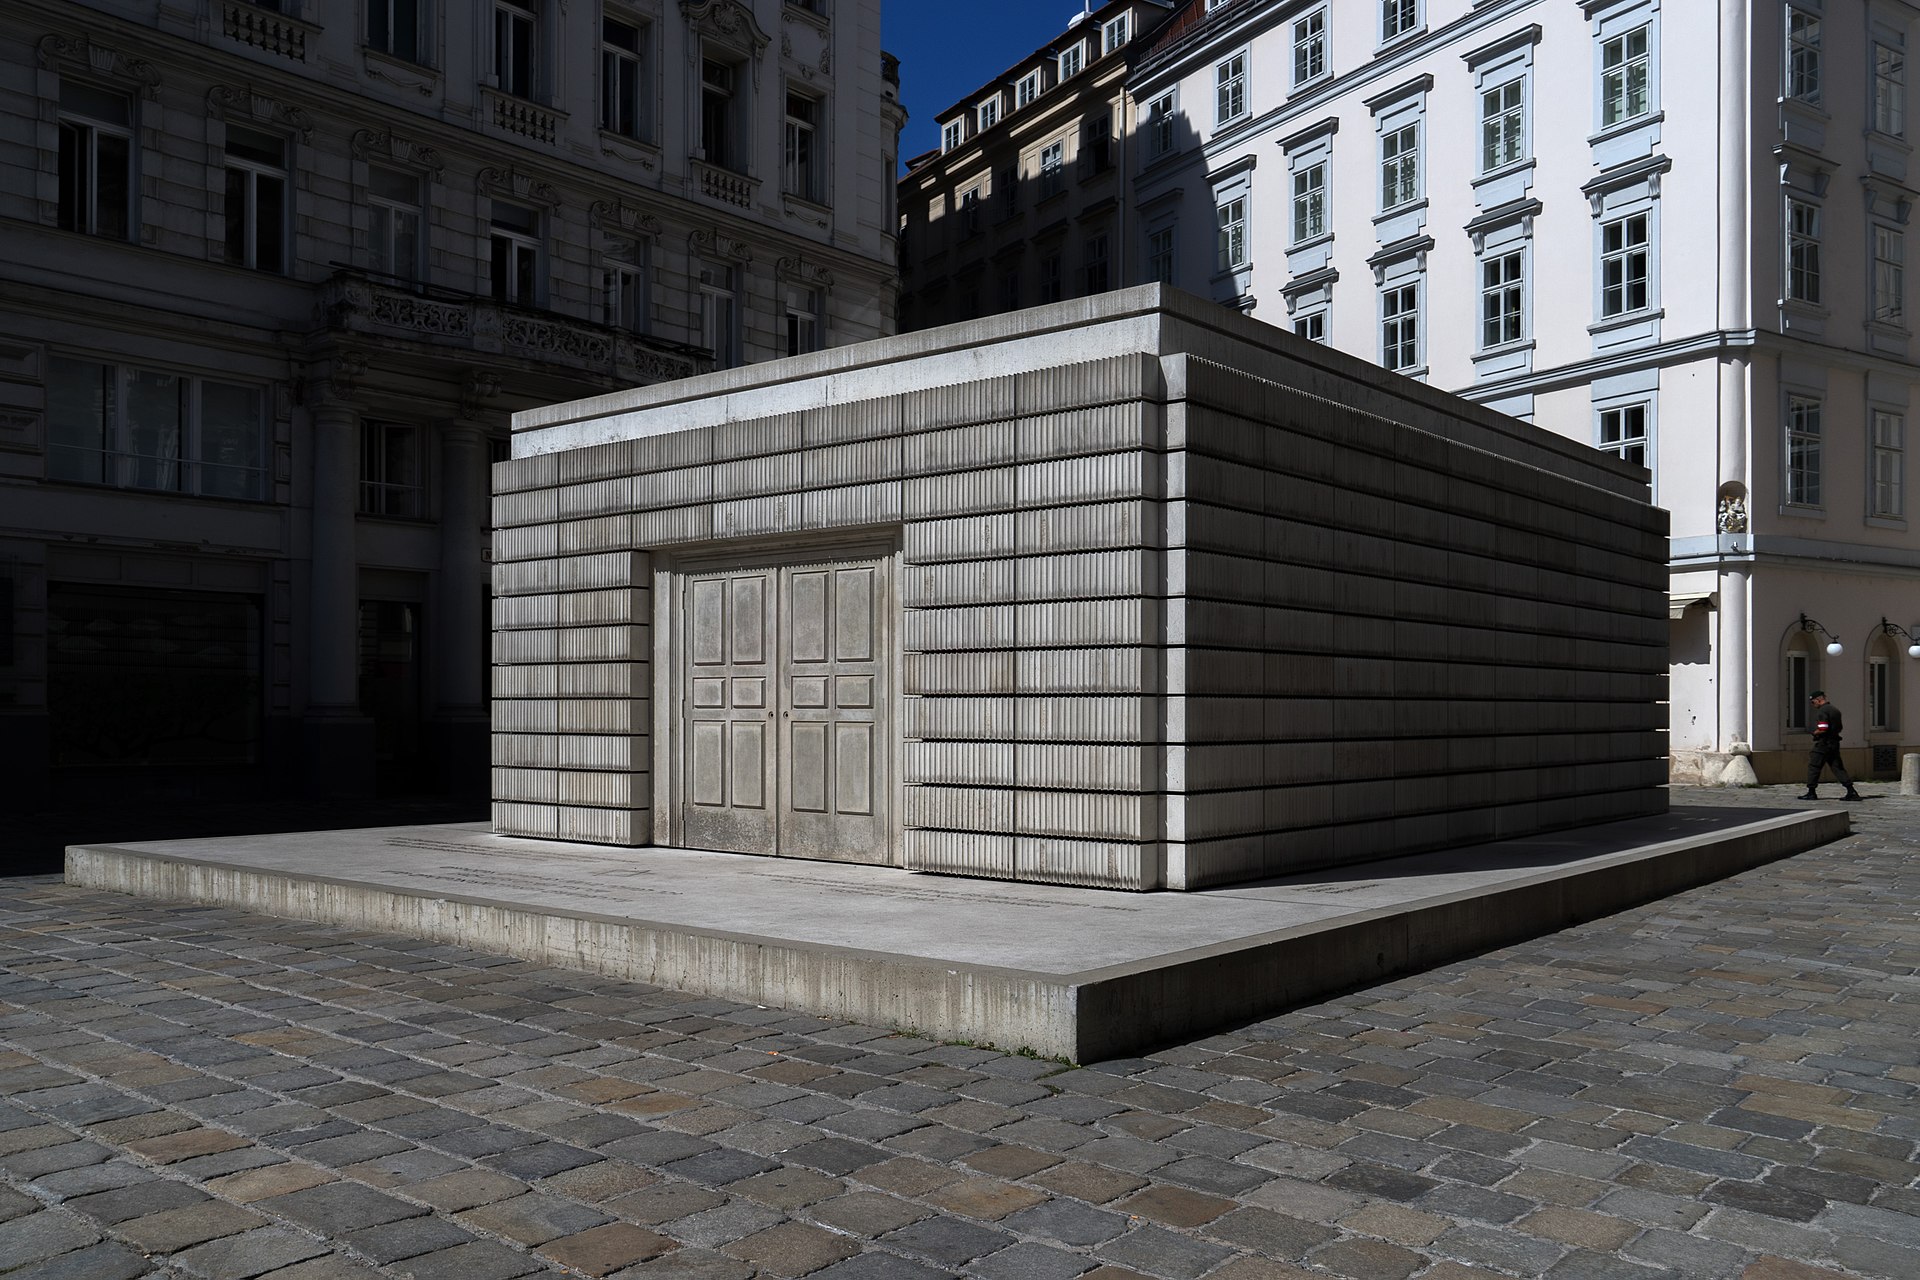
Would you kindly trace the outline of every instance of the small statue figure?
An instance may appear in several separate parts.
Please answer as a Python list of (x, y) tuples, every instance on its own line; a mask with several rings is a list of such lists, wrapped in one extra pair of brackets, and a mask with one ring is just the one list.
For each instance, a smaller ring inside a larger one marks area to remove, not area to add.
[(1742, 533), (1748, 530), (1748, 518), (1746, 502), (1744, 496), (1739, 494), (1727, 494), (1719, 500), (1717, 515), (1717, 529), (1723, 533)]

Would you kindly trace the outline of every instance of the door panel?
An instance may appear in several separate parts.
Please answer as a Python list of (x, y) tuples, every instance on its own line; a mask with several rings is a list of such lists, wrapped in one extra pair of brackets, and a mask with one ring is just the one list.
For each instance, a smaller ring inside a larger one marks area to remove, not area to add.
[(778, 819), (768, 799), (775, 794), (775, 762), (768, 729), (775, 710), (767, 705), (766, 691), (774, 675), (770, 659), (776, 648), (776, 575), (772, 569), (743, 569), (691, 578), (685, 596), (688, 695), (685, 700), (686, 801), (683, 807), (683, 840), (687, 846), (765, 854), (774, 853)]

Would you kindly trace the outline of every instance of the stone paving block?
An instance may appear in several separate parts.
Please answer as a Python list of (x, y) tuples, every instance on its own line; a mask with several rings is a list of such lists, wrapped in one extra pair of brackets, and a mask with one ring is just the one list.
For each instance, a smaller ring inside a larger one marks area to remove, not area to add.
[(486, 1157), (484, 1163), (508, 1175), (531, 1181), (547, 1177), (575, 1168), (600, 1162), (604, 1156), (562, 1142), (541, 1142)]
[(722, 1252), (751, 1264), (763, 1275), (781, 1277), (803, 1276), (860, 1253), (859, 1246), (845, 1237), (801, 1223), (788, 1221), (723, 1246)]
[(607, 1201), (604, 1207), (623, 1218), (651, 1225), (658, 1225), (717, 1208), (727, 1203), (727, 1197), (714, 1191), (677, 1182), (659, 1182), (653, 1185)]
[(476, 1240), (408, 1259), (397, 1270), (412, 1280), (512, 1280), (547, 1269), (531, 1255), (493, 1241)]
[(29, 1265), (8, 1273), (11, 1280), (127, 1280), (151, 1274), (152, 1260), (116, 1241), (102, 1241), (96, 1244)]
[(748, 1198), (774, 1208), (790, 1210), (843, 1194), (847, 1188), (843, 1182), (804, 1168), (776, 1167), (768, 1171), (732, 1183), (728, 1188), (729, 1194)]
[(380, 1271), (370, 1265), (336, 1253), (313, 1258), (266, 1274), (261, 1280), (362, 1280), (381, 1275)]
[(197, 1128), (128, 1143), (126, 1149), (156, 1164), (166, 1165), (196, 1157), (236, 1150), (252, 1145), (249, 1139), (221, 1129)]
[(491, 1170), (474, 1168), (450, 1173), (404, 1188), (407, 1195), (423, 1201), (444, 1212), (455, 1212), (524, 1194), (528, 1189), (527, 1184)]
[(451, 1248), (474, 1239), (472, 1235), (452, 1224), (436, 1218), (412, 1218), (378, 1225), (351, 1232), (339, 1237), (337, 1243), (344, 1244), (378, 1264), (386, 1265), (425, 1254)]
[(329, 1252), (327, 1246), (311, 1238), (276, 1227), (268, 1227), (205, 1242), (171, 1257), (169, 1262), (193, 1275), (211, 1280), (247, 1280)]
[(336, 1235), (374, 1225), (423, 1215), (427, 1210), (376, 1190), (353, 1183), (337, 1181), (254, 1202), (260, 1210), (288, 1219), (321, 1235)]
[(1093, 1250), (1094, 1255), (1104, 1261), (1177, 1280), (1194, 1280), (1232, 1256), (1234, 1251), (1148, 1224)]
[(1566, 1248), (1554, 1242), (1478, 1225), (1467, 1225), (1447, 1232), (1428, 1245), (1424, 1252), (1434, 1256), (1453, 1259), (1487, 1269), (1525, 1275), (1541, 1275), (1567, 1253)]
[(1014, 1238), (1005, 1232), (948, 1217), (930, 1217), (897, 1229), (880, 1237), (880, 1242), (895, 1249), (926, 1257), (943, 1266), (957, 1267), (1014, 1243)]
[(101, 1233), (91, 1222), (63, 1210), (49, 1209), (0, 1224), (0, 1273), (86, 1247), (101, 1238)]
[(676, 1243), (668, 1237), (628, 1223), (612, 1222), (550, 1241), (541, 1247), (541, 1253), (559, 1263), (594, 1276), (603, 1276), (665, 1254), (676, 1247)]
[[(1331, 1228), (1258, 1207), (1243, 1207), (1204, 1224), (1203, 1235), (1274, 1258), (1302, 1259), (1314, 1249), (1338, 1237), (1340, 1233)], [(1360, 1211), (1426, 1218), (1394, 1205), (1371, 1205)], [(1352, 1229), (1384, 1234), (1367, 1226), (1358, 1226)]]
[(810, 1205), (806, 1210), (807, 1216), (838, 1231), (871, 1239), (931, 1216), (927, 1209), (908, 1200), (872, 1191), (854, 1191)]
[(458, 1215), (463, 1222), (530, 1247), (608, 1223), (611, 1217), (587, 1206), (537, 1193), (528, 1194), (468, 1209)]
[(0, 1158), (0, 1169), (18, 1179), (31, 1180), (50, 1174), (105, 1162), (115, 1155), (115, 1149), (96, 1142), (83, 1140), (43, 1147)]
[(260, 1214), (216, 1200), (207, 1200), (199, 1203), (127, 1220), (115, 1225), (113, 1233), (148, 1253), (171, 1253), (208, 1241), (240, 1233), (267, 1224)]
[(1070, 1246), (1089, 1247), (1103, 1243), (1124, 1233), (1130, 1227), (1127, 1218), (1118, 1213), (1093, 1208), (1072, 1200), (1051, 1200), (1003, 1217), (1000, 1221), (1003, 1228), (1022, 1236), (1029, 1236)]
[(110, 1225), (153, 1214), (207, 1202), (209, 1198), (206, 1192), (182, 1182), (152, 1177), (125, 1187), (77, 1197), (67, 1201), (64, 1207)]

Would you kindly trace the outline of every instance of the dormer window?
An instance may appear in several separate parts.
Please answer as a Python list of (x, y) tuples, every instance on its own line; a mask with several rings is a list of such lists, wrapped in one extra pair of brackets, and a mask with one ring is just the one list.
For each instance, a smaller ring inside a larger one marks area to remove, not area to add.
[(1075, 43), (1062, 51), (1058, 57), (1059, 78), (1064, 81), (1079, 73), (1085, 66), (1085, 50), (1083, 44)]
[(956, 118), (945, 123), (942, 128), (942, 151), (951, 151), (958, 148), (965, 141), (965, 118)]
[(1037, 99), (1042, 90), (1042, 71), (1036, 68), (1018, 81), (1015, 88), (1015, 103), (1016, 109), (1025, 107)]
[(1109, 54), (1122, 46), (1131, 38), (1131, 14), (1122, 13), (1104, 23), (1102, 27), (1102, 54)]
[(977, 111), (978, 131), (984, 132), (992, 128), (999, 121), (1001, 102), (1000, 97), (996, 95), (978, 104)]

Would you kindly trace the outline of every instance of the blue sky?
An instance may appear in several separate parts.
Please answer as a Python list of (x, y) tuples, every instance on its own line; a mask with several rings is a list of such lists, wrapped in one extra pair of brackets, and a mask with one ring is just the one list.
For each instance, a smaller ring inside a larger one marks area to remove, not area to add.
[(1061, 31), (1081, 6), (1072, 0), (972, 0), (960, 6), (927, 0), (882, 0), (883, 47), (901, 59), (902, 98), (911, 116), (902, 136), (900, 155), (903, 160), (939, 145), (934, 115)]

